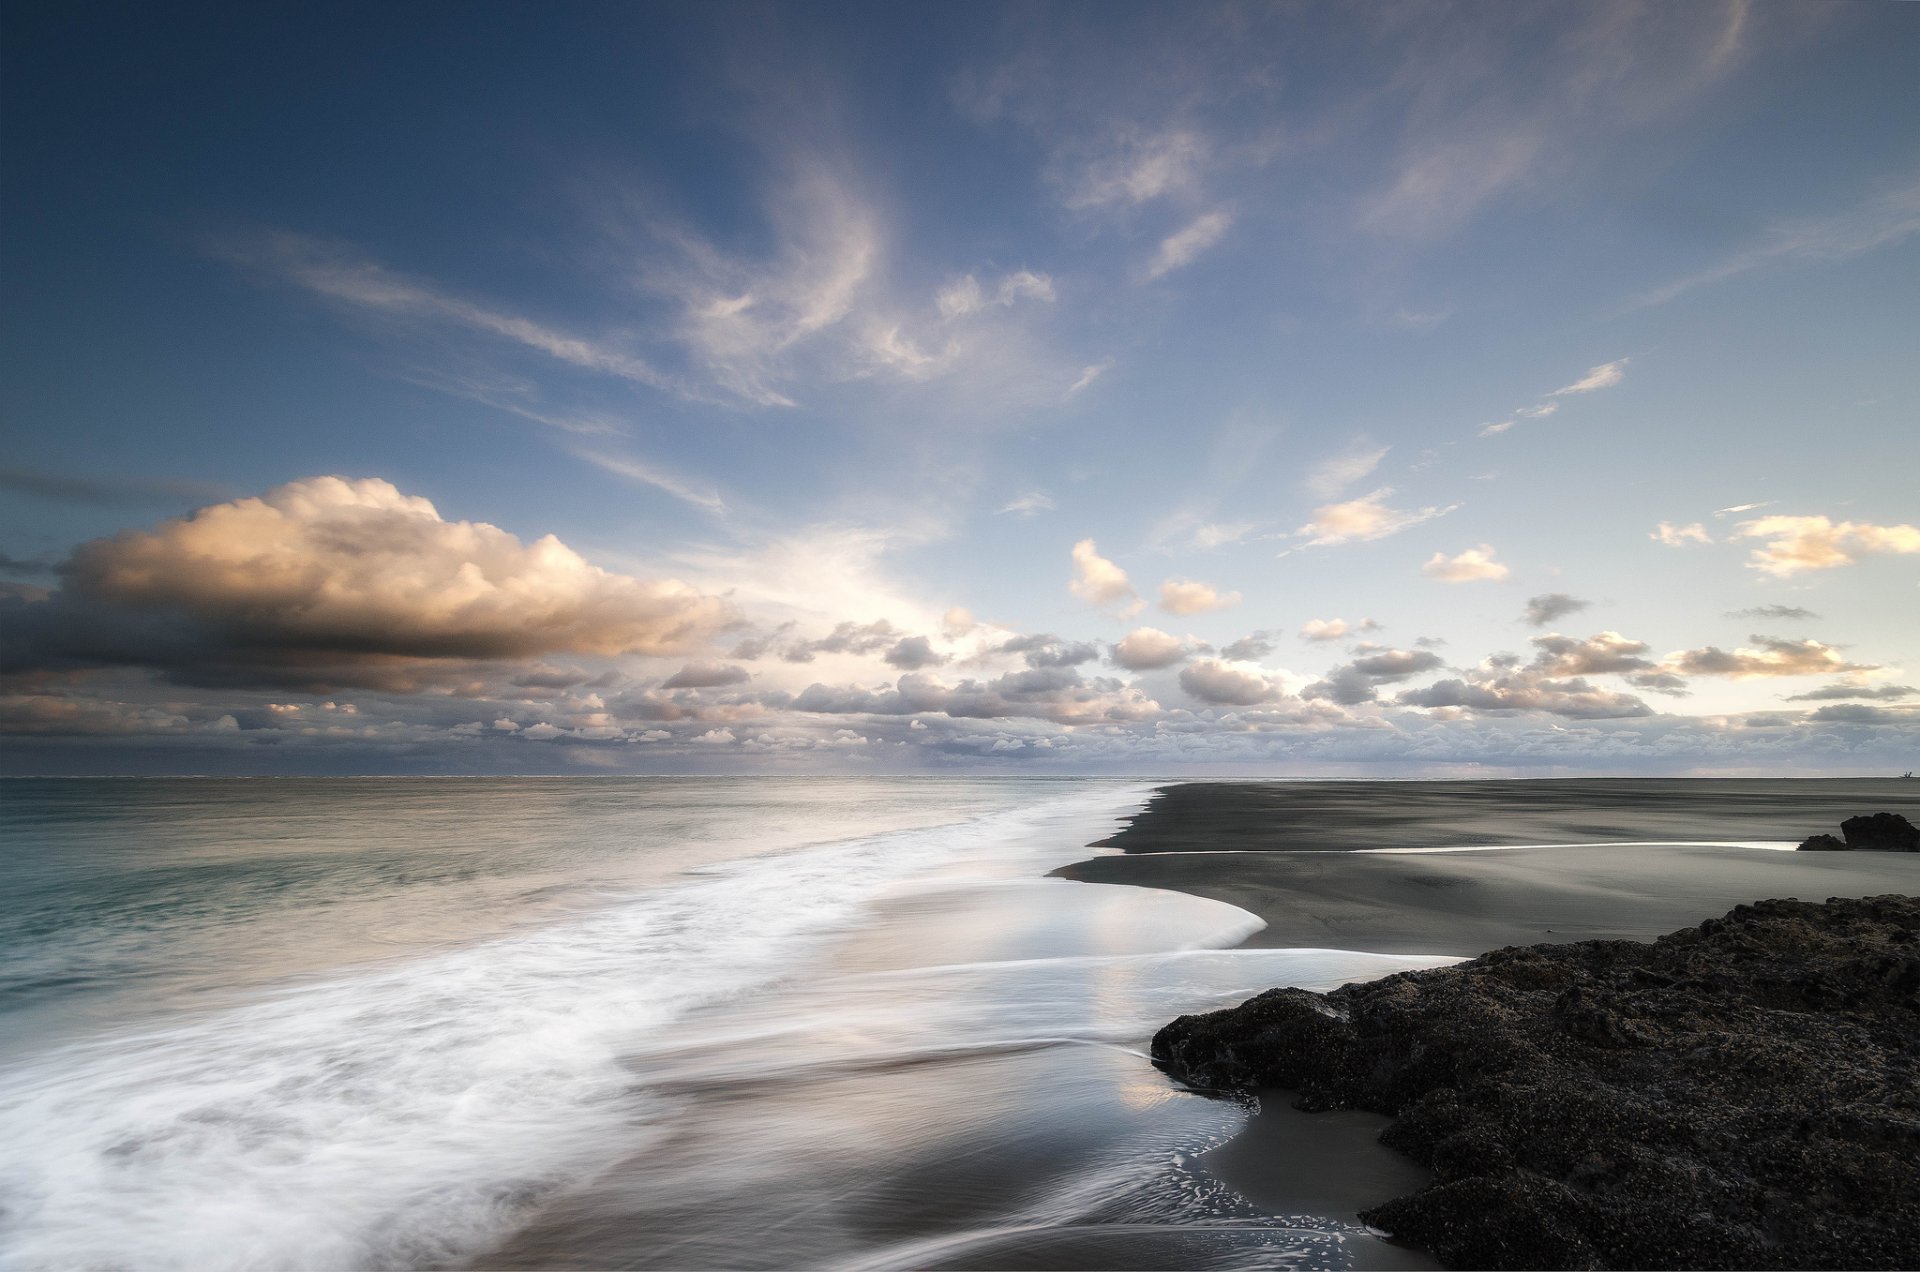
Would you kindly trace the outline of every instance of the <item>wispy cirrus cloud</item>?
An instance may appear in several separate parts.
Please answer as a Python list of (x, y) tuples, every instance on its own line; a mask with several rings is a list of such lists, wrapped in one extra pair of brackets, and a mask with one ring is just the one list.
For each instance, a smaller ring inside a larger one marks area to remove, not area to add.
[(1233, 224), (1233, 214), (1226, 210), (1215, 210), (1198, 216), (1179, 230), (1163, 239), (1151, 260), (1146, 265), (1144, 275), (1147, 280), (1155, 280), (1192, 263), (1221, 240)]
[(1306, 540), (1300, 547), (1307, 548), (1377, 540), (1454, 511), (1460, 505), (1432, 506), (1416, 509), (1395, 509), (1386, 503), (1393, 493), (1391, 487), (1383, 487), (1357, 499), (1325, 505), (1315, 509), (1312, 519), (1296, 531), (1296, 535)]
[(1906, 179), (1850, 204), (1843, 210), (1822, 215), (1782, 220), (1767, 228), (1754, 241), (1715, 264), (1642, 293), (1631, 302), (1632, 309), (1665, 304), (1696, 288), (1722, 282), (1755, 270), (1798, 263), (1844, 260), (1900, 243), (1920, 232), (1920, 180)]
[[(1630, 359), (1624, 357), (1619, 359), (1592, 367), (1583, 377), (1552, 392), (1549, 396), (1554, 398), (1585, 394), (1616, 386), (1624, 380), (1626, 367)], [(1552, 414), (1550, 409), (1539, 414)]]

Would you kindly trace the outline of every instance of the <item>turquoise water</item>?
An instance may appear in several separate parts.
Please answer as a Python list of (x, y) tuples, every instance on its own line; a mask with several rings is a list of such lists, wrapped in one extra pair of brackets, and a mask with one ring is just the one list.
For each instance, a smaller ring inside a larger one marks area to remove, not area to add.
[(1328, 984), (1421, 963), (1330, 951), (1231, 951), (1259, 922), (1217, 901), (1042, 878), (1139, 805), (1145, 784), (1108, 780), (563, 778), (559, 779), (72, 780), (0, 782), (0, 1265), (25, 1267), (310, 1268), (481, 1266), (908, 1266), (1037, 1231), (1060, 1241), (1087, 1227), (1146, 1222), (1174, 1235), (1196, 1226), (1237, 1265), (1346, 1267), (1360, 1232), (1328, 1219), (1276, 1226), (1189, 1166), (1240, 1123), (1240, 1109), (1171, 1090), (1139, 1052), (1158, 1022), (1281, 982)]

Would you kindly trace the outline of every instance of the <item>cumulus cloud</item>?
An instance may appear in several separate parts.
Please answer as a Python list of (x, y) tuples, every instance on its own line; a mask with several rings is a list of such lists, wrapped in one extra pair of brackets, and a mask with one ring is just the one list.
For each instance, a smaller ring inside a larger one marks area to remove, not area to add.
[(1216, 210), (1201, 215), (1162, 241), (1145, 271), (1147, 279), (1156, 279), (1190, 264), (1220, 240), (1232, 226), (1233, 214), (1224, 210)]
[(798, 663), (811, 662), (818, 653), (864, 655), (888, 647), (904, 635), (887, 620), (859, 623), (849, 620), (838, 623), (827, 636), (790, 645), (782, 652), (785, 661)]
[(1920, 553), (1920, 527), (1908, 524), (1884, 525), (1850, 521), (1834, 522), (1826, 516), (1774, 516), (1738, 523), (1735, 539), (1764, 539), (1769, 541), (1750, 553), (1749, 567), (1781, 578), (1801, 572), (1834, 568), (1855, 563), (1861, 556), (1876, 553), (1905, 554)]
[(1302, 624), (1299, 635), (1302, 640), (1318, 643), (1330, 642), (1351, 635), (1379, 630), (1379, 624), (1371, 618), (1364, 618), (1352, 624), (1340, 617), (1329, 619), (1311, 619)]
[(1139, 627), (1130, 632), (1111, 648), (1110, 657), (1115, 664), (1128, 670), (1139, 671), (1169, 667), (1183, 660), (1187, 655), (1187, 646), (1180, 638), (1152, 627)]
[[(725, 687), (745, 683), (752, 677), (744, 668), (720, 663), (702, 661), (689, 663), (662, 682), (662, 688), (668, 689)], [(521, 677), (515, 683), (524, 683), (527, 678)], [(539, 687), (557, 687), (549, 684)]]
[(1257, 662), (1273, 653), (1275, 648), (1273, 638), (1278, 632), (1258, 631), (1233, 641), (1221, 650), (1220, 655), (1223, 660)]
[(1312, 521), (1296, 530), (1296, 534), (1306, 539), (1304, 548), (1376, 540), (1453, 511), (1457, 506), (1423, 508), (1416, 510), (1400, 510), (1389, 507), (1385, 501), (1394, 493), (1390, 487), (1383, 487), (1355, 500), (1324, 505), (1315, 509)]
[(1623, 358), (1591, 368), (1584, 377), (1553, 392), (1549, 397), (1561, 397), (1588, 393), (1612, 387), (1622, 382), (1626, 366), (1630, 359)]
[(1508, 566), (1495, 560), (1495, 549), (1484, 544), (1464, 551), (1450, 558), (1437, 551), (1422, 567), (1422, 573), (1428, 577), (1452, 583), (1480, 581), (1500, 581), (1509, 577), (1510, 570)]
[(1689, 543), (1711, 544), (1713, 539), (1702, 523), (1697, 522), (1679, 526), (1662, 520), (1649, 537), (1669, 547), (1682, 547)]
[(1400, 682), (1441, 667), (1444, 660), (1429, 650), (1386, 649), (1359, 658), (1335, 668), (1323, 679), (1308, 686), (1302, 693), (1303, 698), (1328, 700), (1343, 706), (1353, 706), (1378, 700), (1378, 686)]
[(1215, 705), (1248, 706), (1271, 701), (1280, 695), (1271, 680), (1252, 672), (1232, 667), (1219, 660), (1202, 659), (1183, 668), (1179, 675), (1179, 682), (1183, 690), (1196, 699)]
[(943, 664), (949, 660), (947, 656), (933, 649), (929, 638), (925, 636), (915, 636), (902, 639), (889, 648), (884, 657), (885, 663), (904, 670), (918, 670)]
[(1872, 686), (1862, 683), (1839, 683), (1788, 697), (1785, 701), (1880, 700), (1896, 700), (1912, 696), (1920, 691), (1911, 686), (1897, 685)]
[(1890, 710), (1865, 704), (1839, 704), (1820, 708), (1811, 713), (1810, 718), (1813, 722), (1871, 725), (1896, 723), (1913, 717), (1910, 712)]
[(1451, 708), (1496, 715), (1536, 711), (1577, 719), (1607, 719), (1652, 716), (1652, 709), (1633, 695), (1600, 690), (1581, 679), (1554, 681), (1524, 670), (1506, 672), (1488, 671), (1472, 679), (1448, 678), (1419, 689), (1400, 692), (1397, 700), (1405, 705), (1427, 708)]
[(1753, 647), (1739, 647), (1730, 652), (1711, 646), (1681, 651), (1669, 655), (1663, 666), (1683, 675), (1716, 676), (1739, 679), (1878, 671), (1878, 666), (1850, 663), (1836, 648), (1811, 639), (1797, 641), (1752, 635)]
[(1159, 606), (1168, 613), (1184, 616), (1230, 608), (1239, 604), (1242, 598), (1239, 592), (1220, 593), (1210, 584), (1188, 580), (1168, 579), (1160, 587)]
[(36, 611), (27, 637), (39, 654), (97, 661), (175, 665), (173, 669), (306, 683), (320, 666), (347, 678), (408, 661), (519, 658), (551, 653), (669, 655), (696, 652), (737, 618), (729, 604), (674, 580), (641, 580), (595, 567), (551, 535), (529, 544), (487, 523), (445, 520), (430, 502), (377, 479), (318, 477), (289, 483), (261, 496), (212, 505), (144, 531), (128, 531), (80, 545), (63, 568), (64, 587)]
[(1035, 634), (1015, 638), (1002, 644), (995, 652), (1021, 654), (1029, 667), (1034, 668), (1074, 666), (1095, 660), (1100, 657), (1099, 647), (1090, 641), (1069, 642), (1050, 634)]
[(1564, 593), (1547, 593), (1528, 598), (1523, 621), (1534, 626), (1544, 626), (1563, 617), (1589, 608), (1592, 602)]
[(1099, 555), (1094, 540), (1090, 538), (1076, 542), (1071, 551), (1075, 574), (1069, 585), (1070, 592), (1081, 600), (1097, 605), (1111, 604), (1134, 597), (1134, 590), (1126, 573), (1117, 564)]
[(1150, 720), (1161, 713), (1160, 705), (1133, 687), (1109, 678), (1084, 679), (1071, 667), (1044, 667), (1009, 673), (989, 681), (963, 680), (953, 685), (925, 672), (903, 674), (894, 685), (877, 689), (813, 684), (792, 699), (790, 706), (793, 711), (812, 714), (893, 716), (935, 714), (961, 719), (1035, 718), (1065, 724)]
[(1604, 631), (1583, 640), (1555, 633), (1532, 638), (1531, 643), (1538, 649), (1534, 669), (1546, 677), (1565, 677), (1590, 674), (1622, 674), (1653, 670), (1656, 664), (1646, 657), (1650, 647), (1644, 642), (1631, 639), (1613, 631)]
[(1344, 451), (1322, 462), (1309, 475), (1306, 482), (1308, 489), (1320, 498), (1330, 499), (1374, 472), (1389, 451), (1390, 447), (1377, 445), (1363, 437), (1357, 439)]

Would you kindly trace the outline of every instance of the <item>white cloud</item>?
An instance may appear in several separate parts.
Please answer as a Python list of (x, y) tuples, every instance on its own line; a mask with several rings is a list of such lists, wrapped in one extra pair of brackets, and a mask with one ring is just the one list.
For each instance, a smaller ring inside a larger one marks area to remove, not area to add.
[(1087, 388), (1113, 367), (1114, 361), (1111, 357), (1083, 368), (1079, 376), (1062, 396), (1066, 398), (1072, 398)]
[(1533, 406), (1518, 409), (1515, 413), (1519, 417), (1531, 419), (1538, 419), (1550, 417), (1560, 409), (1558, 402), (1544, 402)]
[(1322, 462), (1309, 475), (1306, 482), (1308, 489), (1320, 498), (1331, 499), (1353, 484), (1372, 474), (1391, 449), (1386, 446), (1377, 446), (1364, 437), (1357, 439), (1343, 452)]
[(1438, 552), (1422, 567), (1422, 573), (1428, 577), (1452, 583), (1480, 581), (1499, 581), (1510, 577), (1509, 566), (1494, 560), (1494, 548), (1484, 545), (1466, 550), (1450, 558)]
[(1160, 608), (1169, 613), (1183, 616), (1229, 608), (1239, 604), (1242, 598), (1240, 592), (1220, 593), (1210, 584), (1195, 581), (1168, 579), (1161, 586), (1159, 597)]
[(951, 320), (972, 316), (992, 307), (1009, 307), (1023, 299), (1045, 302), (1052, 302), (1056, 297), (1051, 277), (1025, 269), (1004, 275), (990, 290), (984, 287), (976, 276), (970, 273), (953, 280), (936, 293), (936, 306), (942, 317)]
[(1358, 499), (1318, 507), (1308, 524), (1299, 528), (1296, 534), (1307, 539), (1304, 548), (1376, 540), (1453, 511), (1458, 505), (1410, 510), (1397, 510), (1387, 506), (1385, 500), (1393, 494), (1392, 488), (1382, 488)]
[(1348, 635), (1379, 630), (1379, 624), (1371, 618), (1365, 618), (1352, 625), (1341, 617), (1330, 619), (1312, 619), (1303, 623), (1299, 633), (1301, 639), (1311, 642), (1324, 643), (1340, 639)]
[(1210, 549), (1241, 541), (1257, 528), (1256, 523), (1207, 523), (1195, 527), (1191, 535), (1191, 544), (1200, 549)]
[(1661, 521), (1649, 537), (1669, 547), (1682, 547), (1689, 543), (1711, 544), (1713, 540), (1703, 524), (1698, 522), (1682, 525)]
[(630, 458), (592, 451), (576, 451), (578, 457), (602, 469), (656, 488), (691, 505), (716, 514), (724, 514), (728, 509), (721, 497), (713, 491), (700, 488), (658, 468)]
[(1483, 425), (1477, 435), (1482, 438), (1494, 436), (1510, 430), (1517, 424), (1517, 420), (1511, 418), (1506, 420)]
[(1139, 627), (1130, 632), (1112, 647), (1111, 658), (1116, 665), (1131, 671), (1155, 670), (1171, 666), (1183, 660), (1187, 654), (1187, 647), (1181, 639), (1163, 631), (1149, 627)]
[(1145, 278), (1152, 280), (1189, 265), (1218, 242), (1232, 226), (1233, 214), (1222, 209), (1203, 214), (1161, 242), (1154, 256), (1145, 269)]
[(1191, 191), (1197, 183), (1198, 173), (1212, 149), (1207, 139), (1196, 131), (1173, 128), (1160, 133), (1126, 132), (1110, 140), (1103, 152), (1084, 163), (1063, 199), (1067, 207), (1078, 209), (1139, 205), (1172, 193)]
[(1629, 357), (1592, 367), (1584, 377), (1553, 392), (1548, 396), (1557, 397), (1588, 393), (1612, 387), (1622, 382)]
[(1134, 591), (1124, 570), (1113, 562), (1099, 555), (1094, 540), (1089, 538), (1076, 542), (1071, 551), (1076, 574), (1069, 585), (1070, 593), (1089, 604), (1104, 605), (1124, 600), (1133, 596)]
[(1041, 491), (1030, 491), (1015, 498), (999, 509), (997, 513), (1030, 517), (1046, 511), (1054, 510), (1056, 505), (1052, 497)]
[(1826, 516), (1774, 516), (1739, 523), (1734, 538), (1770, 540), (1751, 552), (1750, 567), (1781, 578), (1805, 571), (1835, 568), (1855, 563), (1861, 556), (1875, 553), (1904, 554), (1920, 553), (1920, 527), (1908, 524), (1881, 525), (1850, 521), (1834, 522)]

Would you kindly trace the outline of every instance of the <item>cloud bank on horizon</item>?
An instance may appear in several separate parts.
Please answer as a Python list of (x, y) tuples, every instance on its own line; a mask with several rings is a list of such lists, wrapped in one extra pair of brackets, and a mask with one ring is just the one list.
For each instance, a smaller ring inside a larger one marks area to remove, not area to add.
[[(1257, 12), (1233, 5), (980, 7), (894, 16), (815, 9), (492, 10), (490, 23), (419, 10), (353, 83), (267, 72), (274, 48), (315, 73), (340, 64), (353, 23), (292, 13), (163, 40), (167, 16), (130, 8), (110, 27), (51, 10), (15, 27), (4, 109), (49, 122), (5, 186), (7, 464), (0, 477), (0, 771), (467, 772), (629, 771), (1874, 772), (1911, 768), (1920, 744), (1920, 512), (1906, 455), (1920, 386), (1920, 119), (1902, 108), (1920, 17), (1911, 7), (1565, 5), (1518, 24), (1500, 4)], [(140, 70), (147, 95), (95, 92)]]

